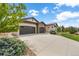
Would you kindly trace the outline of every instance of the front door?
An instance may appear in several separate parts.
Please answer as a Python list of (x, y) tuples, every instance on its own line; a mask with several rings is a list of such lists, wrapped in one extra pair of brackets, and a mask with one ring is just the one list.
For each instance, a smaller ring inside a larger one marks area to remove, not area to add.
[(44, 27), (40, 27), (40, 33), (45, 33), (45, 28)]

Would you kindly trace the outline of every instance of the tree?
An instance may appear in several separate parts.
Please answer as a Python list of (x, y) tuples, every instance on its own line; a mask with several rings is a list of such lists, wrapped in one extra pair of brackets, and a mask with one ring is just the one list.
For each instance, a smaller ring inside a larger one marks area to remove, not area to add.
[(61, 27), (57, 27), (57, 32), (62, 32), (62, 28)]
[(23, 4), (2, 4), (4, 3), (0, 4), (0, 12), (1, 10), (0, 15), (0, 32), (13, 32), (18, 31), (20, 21), (21, 22), (22, 22), (22, 18), (27, 15), (24, 11), (25, 9), (26, 11), (26, 6)]
[(64, 28), (65, 30), (64, 26), (61, 26), (62, 32), (64, 32)]

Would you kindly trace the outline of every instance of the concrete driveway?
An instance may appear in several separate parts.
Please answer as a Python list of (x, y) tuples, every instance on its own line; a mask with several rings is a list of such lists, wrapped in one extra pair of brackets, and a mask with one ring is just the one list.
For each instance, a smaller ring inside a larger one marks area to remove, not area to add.
[(33, 35), (28, 35), (20, 36), (20, 39), (24, 41), (35, 54), (39, 56), (79, 56), (79, 42), (75, 41), (72, 40), (64, 37), (55, 35), (47, 34), (33, 34), (35, 35), (31, 34)]

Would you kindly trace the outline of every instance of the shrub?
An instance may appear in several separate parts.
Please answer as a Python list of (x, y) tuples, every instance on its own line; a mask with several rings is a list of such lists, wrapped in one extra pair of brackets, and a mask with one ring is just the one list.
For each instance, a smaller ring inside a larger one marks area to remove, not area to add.
[(57, 34), (56, 31), (51, 30), (50, 33), (51, 34)]
[(73, 27), (70, 27), (69, 30), (70, 33), (73, 34), (78, 31), (77, 30), (77, 29)]
[(19, 40), (15, 38), (0, 38), (0, 55), (5, 56), (16, 56), (25, 55), (26, 46), (25, 46), (24, 42)]

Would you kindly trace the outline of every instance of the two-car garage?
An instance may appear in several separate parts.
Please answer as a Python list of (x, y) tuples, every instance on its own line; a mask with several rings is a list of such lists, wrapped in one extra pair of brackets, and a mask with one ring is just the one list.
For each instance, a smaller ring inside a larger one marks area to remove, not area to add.
[(37, 28), (38, 30), (37, 25), (37, 23), (33, 23), (27, 22), (28, 23), (24, 23), (20, 24), (20, 26), (19, 30), (20, 28), (19, 33), (21, 35), (28, 34), (32, 34), (37, 33)]
[(20, 26), (20, 34), (31, 34), (35, 33), (35, 27), (29, 26)]

